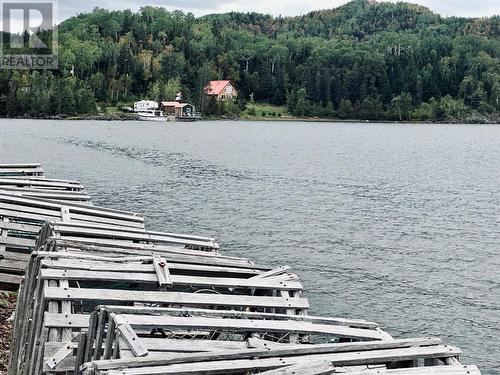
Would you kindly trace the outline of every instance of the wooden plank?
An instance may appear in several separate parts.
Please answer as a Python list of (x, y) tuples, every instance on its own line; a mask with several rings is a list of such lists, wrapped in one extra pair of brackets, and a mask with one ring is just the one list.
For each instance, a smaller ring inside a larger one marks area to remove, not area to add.
[(89, 238), (65, 235), (61, 238), (56, 238), (55, 235), (62, 235), (60, 232), (54, 231), (48, 241), (52, 240), (57, 242), (57, 246), (61, 248), (66, 248), (67, 251), (79, 252), (84, 251), (90, 253), (109, 253), (108, 257), (125, 255), (130, 256), (147, 256), (151, 257), (155, 252), (163, 256), (169, 254), (179, 256), (178, 262), (184, 263), (183, 257), (193, 256), (193, 258), (186, 258), (189, 259), (220, 260), (248, 267), (259, 269), (268, 269), (268, 267), (257, 266), (250, 262), (248, 259), (221, 255), (220, 253), (210, 251), (194, 250), (186, 248), (183, 244), (153, 244), (98, 238)]
[(155, 352), (176, 352), (180, 353), (203, 352), (210, 352), (224, 350), (234, 350), (238, 349), (241, 350), (247, 348), (247, 342), (243, 341), (229, 341), (207, 340), (174, 339), (161, 338), (141, 337), (141, 343), (147, 348), (151, 356)]
[(15, 209), (13, 210), (4, 209), (0, 203), (0, 217), (5, 217), (17, 219), (21, 219), (39, 221), (41, 226), (45, 221), (56, 221), (61, 219), (56, 213), (49, 215), (43, 215), (35, 213), (27, 212), (23, 212)]
[(146, 255), (150, 256), (154, 253), (159, 253), (163, 256), (170, 262), (197, 264), (219, 266), (229, 266), (239, 268), (249, 268), (266, 270), (270, 267), (254, 264), (243, 258), (235, 259), (219, 256), (209, 257), (210, 253), (206, 252), (207, 256), (203, 256), (183, 254), (184, 249), (176, 248), (172, 246), (152, 246), (144, 244), (123, 243), (117, 244), (116, 243), (107, 245), (100, 243), (97, 247), (96, 240), (87, 240), (82, 238), (75, 241), (64, 239), (57, 240), (57, 244), (61, 247), (65, 247), (69, 250), (76, 249), (80, 249), (80, 251), (92, 252), (100, 254), (106, 253), (120, 255), (118, 254), (134, 255), (138, 256), (142, 255)]
[[(76, 232), (62, 232), (58, 230), (55, 232), (59, 234), (65, 239), (79, 242), (81, 239), (85, 239), (85, 236), (89, 237), (93, 236), (98, 238), (98, 242), (101, 244), (115, 247), (119, 247), (121, 243), (125, 243), (129, 242), (137, 245), (139, 241), (145, 244), (154, 244), (158, 243), (163, 244), (171, 244), (184, 246), (189, 245), (197, 246), (205, 248), (214, 249), (218, 248), (218, 245), (208, 242), (202, 242), (194, 240), (187, 240), (170, 237), (165, 237), (158, 241), (148, 237), (148, 233), (146, 232), (142, 235), (119, 235), (117, 232), (114, 236), (110, 236), (107, 238), (102, 238), (101, 235), (92, 231), (83, 230), (79, 230)], [(71, 214), (72, 220), (80, 220), (77, 215)], [(114, 223), (121, 225), (120, 223), (116, 222)], [(98, 217), (96, 220), (100, 220)], [(97, 243), (97, 240), (93, 241)]]
[(63, 182), (69, 183), (80, 184), (80, 182), (75, 180), (62, 179), (54, 178), (48, 178), (44, 176), (30, 176), (26, 177), (22, 176), (13, 176), (7, 178), (14, 179), (19, 179), (23, 180), (24, 179), (39, 181), (43, 182), (44, 181)]
[(172, 278), (170, 274), (169, 269), (167, 262), (165, 258), (160, 257), (160, 255), (155, 254), (153, 257), (153, 267), (156, 273), (156, 276), (160, 287), (165, 286), (172, 286), (173, 284)]
[[(101, 207), (97, 207), (75, 203), (65, 203), (69, 208), (75, 220), (87, 220), (91, 217), (96, 220), (101, 220), (106, 219), (124, 222), (138, 223), (143, 224), (144, 220), (143, 216), (132, 212), (122, 211)], [(36, 213), (43, 215), (54, 215), (54, 211), (58, 211), (59, 218), (63, 204), (59, 202), (46, 199), (21, 197), (16, 195), (6, 194), (4, 193), (0, 195), (0, 202), (2, 202), (2, 207), (8, 209), (25, 212)]]
[[(186, 271), (210, 273), (234, 275), (242, 276), (250, 276), (259, 274), (260, 270), (249, 268), (240, 268), (225, 266), (220, 266), (204, 265), (185, 263), (180, 263), (169, 261), (168, 264), (170, 270), (175, 271)], [(56, 260), (46, 259), (42, 259), (42, 266), (58, 269), (75, 269), (101, 271), (107, 271), (114, 268), (115, 262), (103, 260), (97, 262), (91, 261), (84, 261), (82, 260), (76, 263), (72, 260), (60, 259)], [(122, 272), (147, 272), (151, 270), (151, 264), (135, 263), (123, 263), (119, 265)]]
[(186, 316), (196, 316), (215, 317), (244, 319), (262, 319), (277, 320), (300, 321), (305, 321), (313, 323), (338, 325), (342, 325), (360, 328), (374, 329), (379, 327), (377, 323), (360, 320), (331, 317), (326, 317), (307, 315), (288, 315), (284, 314), (238, 311), (231, 310), (225, 311), (212, 310), (196, 308), (163, 308), (131, 306), (101, 306), (101, 309), (122, 314), (139, 315), (163, 315)]
[(15, 168), (15, 167), (8, 168), (4, 168), (0, 167), (0, 173), (3, 174), (18, 174), (23, 175), (34, 174), (39, 175), (43, 173), (43, 169), (40, 167), (19, 167)]
[(22, 238), (16, 237), (0, 237), (0, 244), (4, 245), (8, 248), (29, 248), (34, 249), (35, 245), (35, 240), (33, 239)]
[(349, 372), (349, 375), (372, 375), (376, 374), (383, 375), (481, 375), (480, 370), (476, 366), (466, 365), (454, 365), (450, 366), (439, 366), (425, 367), (411, 368), (388, 370), (380, 370), (356, 372)]
[(26, 188), (17, 188), (5, 187), (0, 184), (0, 193), (4, 193), (23, 196), (30, 197), (44, 198), (48, 199), (55, 200), (86, 202), (91, 200), (91, 197), (87, 194), (78, 192), (74, 192), (61, 190), (45, 190)]
[(77, 346), (77, 352), (75, 360), (74, 369), (74, 374), (78, 374), (80, 366), (84, 363), (84, 358), (85, 350), (87, 342), (87, 332), (82, 332), (79, 334), (79, 338)]
[(5, 166), (0, 165), (0, 176), (10, 176), (14, 175), (23, 176), (43, 176), (44, 171), (41, 165), (3, 165)]
[[(7, 271), (20, 273), (25, 271), (24, 270), (26, 269), (27, 263), (22, 261), (18, 261), (7, 259), (0, 259), (0, 272), (3, 271)], [(7, 253), (4, 254), (8, 254), (8, 251)]]
[(38, 233), (40, 229), (40, 227), (35, 225), (24, 224), (12, 222), (8, 222), (0, 221), (0, 229), (3, 229), (16, 231), (34, 233)]
[(179, 235), (168, 233), (163, 233), (140, 230), (127, 230), (124, 228), (105, 228), (96, 226), (80, 225), (77, 224), (65, 225), (58, 223), (54, 224), (54, 230), (59, 233), (62, 237), (70, 235), (81, 237), (92, 235), (97, 238), (106, 238), (115, 240), (117, 242), (121, 240), (130, 241), (142, 241), (146, 243), (167, 243), (187, 245), (192, 245), (216, 249), (219, 247), (212, 238), (206, 238), (196, 237), (190, 238), (184, 235)]
[(19, 275), (15, 275), (3, 273), (0, 273), (0, 283), (11, 284), (13, 284), (18, 285), (22, 283), (23, 277)]
[[(8, 235), (8, 230), (4, 228), (0, 228), (0, 240)], [(1, 256), (2, 258), (6, 251), (6, 246), (0, 243), (0, 258)], [(2, 217), (0, 221), (2, 223), (7, 223), (10, 221), (9, 218)]]
[[(104, 306), (100, 308), (121, 314), (128, 314), (132, 315), (143, 314), (175, 316), (201, 316), (218, 318), (255, 319), (284, 320), (289, 322), (302, 321), (318, 324), (333, 325), (343, 325), (358, 328), (372, 329), (378, 327), (376, 323), (338, 318), (322, 317), (318, 317), (310, 315), (305, 315), (301, 316), (297, 315), (292, 316), (284, 314), (256, 313), (227, 310), (214, 310), (181, 308), (159, 308), (115, 306)], [(76, 314), (67, 315), (65, 314), (55, 314), (45, 313), (45, 325), (48, 327), (65, 327), (88, 328), (88, 315)]]
[(382, 336), (378, 331), (340, 326), (316, 324), (308, 322), (292, 321), (255, 320), (241, 319), (224, 319), (197, 317), (183, 317), (161, 316), (139, 315), (123, 315), (130, 325), (135, 328), (146, 329), (162, 328), (175, 329), (223, 330), (250, 332), (285, 332), (292, 333), (332, 335), (338, 337), (361, 339), (382, 340)]
[(159, 303), (194, 306), (221, 306), (244, 307), (296, 308), (299, 309), (307, 309), (309, 306), (307, 299), (299, 298), (261, 297), (234, 295), (202, 294), (171, 292), (166, 293), (162, 292), (119, 290), (68, 288), (66, 291), (59, 288), (44, 288), (44, 298), (52, 300), (77, 300), (119, 302), (129, 302), (131, 301), (149, 303)]
[[(99, 315), (97, 311), (91, 313), (89, 324), (89, 329), (87, 332), (86, 346), (84, 352), (84, 362), (88, 362), (92, 359), (99, 359), (102, 348), (102, 342), (104, 331), (104, 327), (99, 326), (102, 322), (103, 315), (107, 312), (103, 312)], [(94, 338), (96, 340), (96, 344), (94, 347)]]
[(5, 251), (4, 253), (0, 254), (0, 260), (9, 261), (19, 261), (25, 263), (25, 265), (27, 265), (29, 261), (31, 256), (31, 251), (29, 250), (17, 249), (15, 250), (19, 250), (22, 252), (12, 251)]
[[(98, 233), (104, 236), (119, 236), (119, 233), (132, 234), (136, 233), (143, 237), (144, 231), (127, 228), (114, 228), (111, 233), (107, 227), (95, 224), (76, 223), (73, 222), (69, 223), (57, 223), (57, 230), (63, 232), (65, 231), (78, 233), (82, 230), (94, 230), (96, 235)], [(198, 241), (215, 242), (214, 238), (191, 235), (172, 233), (167, 233), (155, 231), (147, 231), (148, 235), (150, 236), (151, 240), (155, 240), (156, 238), (161, 239), (161, 237), (172, 237), (180, 239), (194, 240)]]
[(0, 165), (0, 169), (19, 168), (37, 168), (42, 167), (42, 164), (38, 163), (1, 163)]
[(278, 275), (285, 273), (286, 271), (290, 269), (290, 267), (288, 266), (282, 266), (284, 267), (279, 267), (260, 274), (256, 276), (254, 276), (254, 279), (260, 279)]
[(30, 193), (44, 195), (48, 195), (52, 194), (63, 197), (63, 196), (72, 197), (86, 197), (91, 198), (85, 191), (81, 190), (77, 191), (73, 190), (57, 189), (46, 188), (42, 189), (34, 187), (26, 186), (19, 186), (14, 187), (5, 185), (0, 182), (0, 191), (12, 195), (16, 195), (13, 193)]
[(304, 355), (280, 356), (273, 350), (261, 351), (249, 350), (242, 354), (232, 351), (228, 352), (212, 353), (183, 354), (161, 358), (147, 359), (149, 358), (121, 359), (110, 361), (96, 361), (91, 365), (98, 370), (121, 369), (122, 372), (109, 371), (108, 375), (115, 374), (174, 374), (178, 373), (187, 374), (195, 374), (203, 369), (203, 374), (228, 373), (235, 372), (236, 369), (243, 372), (247, 370), (267, 370), (302, 363), (308, 363), (320, 361), (330, 361), (337, 366), (348, 366), (382, 364), (400, 361), (406, 361), (418, 359), (456, 357), (462, 353), (458, 348), (442, 345), (430, 346), (349, 352)]
[(79, 183), (75, 181), (54, 180), (48, 179), (39, 179), (31, 177), (29, 178), (17, 178), (9, 176), (8, 178), (0, 177), (0, 186), (5, 187), (28, 187), (41, 190), (48, 189), (63, 191), (84, 191), (84, 186)]
[(305, 364), (296, 364), (272, 370), (261, 372), (260, 375), (264, 374), (267, 375), (298, 375), (296, 374), (305, 375), (329, 375), (335, 373), (337, 373), (336, 368), (330, 361), (315, 361)]
[(302, 290), (302, 285), (298, 282), (277, 283), (263, 279), (258, 279), (224, 278), (176, 275), (169, 275), (168, 279), (165, 277), (159, 280), (157, 273), (100, 271), (57, 269), (41, 269), (41, 275), (43, 279), (54, 279), (83, 280), (93, 281), (97, 280), (104, 281), (129, 282), (138, 282), (148, 284), (157, 283), (160, 281), (160, 285), (190, 285), (199, 287), (206, 286), (212, 287), (231, 288), (262, 289), (291, 290)]
[(141, 340), (129, 324), (118, 324), (117, 329), (119, 334), (128, 347), (133, 353), (135, 357), (143, 357), (148, 355), (148, 351), (144, 345), (143, 345)]
[(73, 353), (73, 344), (70, 342), (65, 342), (61, 347), (56, 353), (51, 356), (44, 358), (44, 362), (49, 368), (53, 370), (54, 369), (67, 357)]

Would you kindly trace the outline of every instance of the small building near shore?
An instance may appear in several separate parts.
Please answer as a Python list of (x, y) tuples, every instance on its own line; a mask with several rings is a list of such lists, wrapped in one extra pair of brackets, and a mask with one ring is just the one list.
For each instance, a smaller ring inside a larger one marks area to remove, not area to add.
[(153, 110), (157, 110), (159, 106), (157, 102), (148, 100), (142, 100), (134, 103), (134, 111), (137, 112), (145, 112)]
[(195, 108), (192, 104), (186, 103), (181, 103), (177, 101), (165, 101), (161, 103), (161, 110), (167, 115), (178, 117), (191, 117), (195, 116)]
[(218, 81), (210, 81), (208, 85), (205, 88), (205, 92), (207, 95), (216, 97), (217, 100), (221, 100), (223, 101), (229, 99), (234, 99), (238, 97), (238, 92), (235, 87), (233, 83), (229, 80), (220, 80)]

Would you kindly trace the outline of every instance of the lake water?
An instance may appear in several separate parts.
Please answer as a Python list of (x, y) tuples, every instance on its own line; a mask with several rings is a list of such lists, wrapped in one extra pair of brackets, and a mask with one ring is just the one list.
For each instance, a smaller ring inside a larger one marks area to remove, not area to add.
[(249, 257), (259, 263), (278, 265), (288, 264), (301, 276), (312, 306), (311, 313), (365, 319), (378, 322), (393, 335), (402, 337), (439, 336), (464, 350), (463, 362), (481, 365), (484, 374), (499, 374), (500, 365), (500, 126), (296, 123), (280, 122), (211, 122), (163, 124), (140, 122), (124, 122), (0, 120), (0, 162), (42, 162), (49, 177), (78, 178), (86, 185), (96, 204), (144, 213), (150, 228), (215, 236), (227, 254)]

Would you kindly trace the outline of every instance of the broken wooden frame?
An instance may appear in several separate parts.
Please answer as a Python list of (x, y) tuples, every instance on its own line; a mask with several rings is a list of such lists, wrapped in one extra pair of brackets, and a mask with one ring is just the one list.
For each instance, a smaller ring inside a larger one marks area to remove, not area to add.
[(336, 366), (331, 361), (315, 361), (307, 363), (300, 363), (289, 366), (282, 367), (274, 370), (260, 372), (261, 375), (289, 375), (293, 374), (310, 375), (320, 375), (344, 373), (348, 375), (480, 375), (480, 371), (476, 366), (460, 365), (450, 365), (396, 369), (390, 370), (376, 366), (349, 366), (349, 368)]
[[(216, 346), (199, 352), (178, 353), (167, 351), (150, 352), (147, 348), (164, 349), (161, 341), (142, 337), (134, 330), (133, 323), (136, 317), (124, 315), (114, 315), (113, 332), (116, 332), (117, 339), (108, 359), (93, 360), (82, 365), (79, 371), (88, 375), (109, 374), (200, 374), (242, 374), (262, 372), (289, 374), (326, 374), (341, 372), (354, 372), (358, 369), (369, 373), (368, 368), (378, 371), (395, 370), (404, 371), (411, 368), (421, 371), (439, 365), (441, 372), (447, 374), (446, 369), (464, 368), (457, 362), (461, 351), (457, 348), (444, 345), (438, 338), (428, 338), (370, 341), (311, 345), (283, 343), (272, 343), (268, 346), (261, 340), (249, 339), (246, 348)], [(164, 344), (167, 349), (175, 346), (170, 342)], [(104, 355), (106, 352), (108, 341), (104, 340)], [(80, 341), (82, 345), (85, 340), (85, 333)]]
[(90, 204), (91, 198), (88, 194), (83, 191), (67, 191), (63, 190), (43, 189), (15, 187), (6, 187), (0, 184), (0, 193), (3, 193), (28, 197), (32, 197), (39, 198), (62, 201), (68, 201), (79, 202), (83, 203)]
[(31, 197), (26, 197), (0, 192), (0, 289), (15, 290), (20, 283), (29, 259), (30, 253), (34, 250), (38, 234), (45, 222), (50, 220), (84, 222), (92, 223), (97, 222), (103, 225), (114, 226), (129, 226), (144, 231), (144, 218), (138, 214), (86, 205), (73, 202), (64, 202)]
[[(145, 356), (173, 355), (185, 352), (209, 352), (223, 349), (274, 348), (285, 348), (300, 341), (304, 348), (318, 340), (322, 342), (333, 340), (355, 341), (370, 340), (375, 341), (392, 340), (391, 336), (378, 328), (378, 324), (365, 321), (303, 315), (290, 315), (275, 313), (250, 312), (243, 310), (210, 310), (194, 308), (156, 308), (142, 307), (100, 306), (91, 316), (90, 321), (82, 319), (81, 324), (89, 323), (90, 330), (82, 334), (85, 345), (79, 345), (77, 357), (79, 362), (116, 358), (129, 358)], [(63, 325), (67, 320), (61, 314), (49, 316), (52, 320), (59, 319), (59, 324)]]
[(42, 231), (37, 242), (37, 247), (43, 246), (45, 242), (52, 238), (59, 238), (84, 244), (99, 244), (103, 247), (107, 246), (112, 249), (120, 246), (147, 244), (156, 247), (164, 245), (169, 246), (179, 246), (194, 250), (202, 250), (210, 252), (214, 252), (220, 247), (214, 238), (190, 235), (152, 231), (148, 231), (142, 228), (120, 227), (104, 225), (100, 223), (78, 222), (49, 222)]
[(84, 186), (77, 181), (68, 180), (50, 179), (43, 177), (32, 177), (0, 176), (0, 188), (7, 188), (30, 189), (41, 191), (70, 192), (76, 193), (77, 192), (84, 192)]
[[(118, 257), (101, 252), (100, 257), (83, 252), (73, 253), (64, 243), (64, 239), (52, 239), (43, 247), (60, 250), (56, 252), (36, 252), (32, 254), (25, 279), (19, 293), (15, 324), (15, 338), (12, 351), (12, 373), (29, 375), (47, 372), (63, 372), (74, 366), (73, 342), (82, 329), (88, 328), (90, 314), (98, 304), (107, 303), (126, 304), (138, 304), (149, 306), (212, 308), (245, 311), (249, 309), (262, 312), (275, 312), (305, 314), (308, 307), (308, 301), (301, 297), (302, 286), (295, 275), (289, 273), (285, 267), (271, 273), (268, 269), (250, 268), (250, 262), (243, 258), (227, 257), (211, 252), (177, 248), (175, 252), (165, 253), (150, 251), (149, 256)], [(286, 322), (281, 322), (282, 330), (286, 329)], [(181, 251), (187, 252), (188, 258), (184, 258)], [(195, 258), (197, 263), (189, 262)]]

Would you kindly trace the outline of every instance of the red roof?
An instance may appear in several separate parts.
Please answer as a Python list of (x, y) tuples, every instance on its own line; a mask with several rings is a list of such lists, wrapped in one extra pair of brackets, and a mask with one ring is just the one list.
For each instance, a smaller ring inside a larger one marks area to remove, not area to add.
[(168, 101), (166, 102), (161, 102), (161, 104), (165, 107), (172, 107), (181, 108), (189, 104), (187, 103), (180, 103), (176, 101)]
[(206, 93), (209, 95), (220, 95), (227, 85), (231, 83), (231, 81), (227, 80), (221, 80), (219, 81), (210, 81), (208, 85), (205, 88)]

